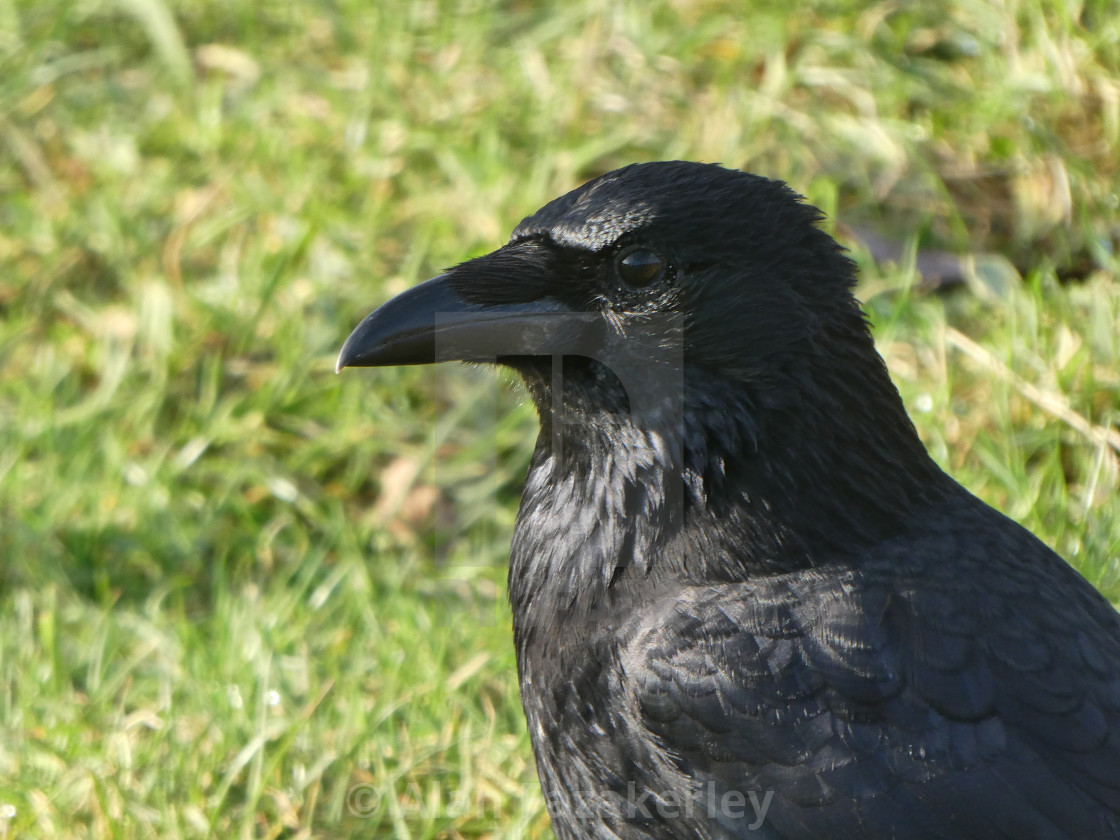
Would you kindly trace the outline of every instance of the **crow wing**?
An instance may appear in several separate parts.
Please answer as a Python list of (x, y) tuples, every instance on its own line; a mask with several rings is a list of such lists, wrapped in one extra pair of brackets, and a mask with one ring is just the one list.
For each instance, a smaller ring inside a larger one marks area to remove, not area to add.
[[(963, 838), (1120, 838), (1120, 621), (1109, 603), (1034, 537), (1001, 517), (1001, 527), (950, 536), (946, 532), (882, 551), (877, 560), (732, 584), (700, 586), (646, 611), (622, 656), (638, 718), (661, 748), (665, 784), (691, 785), (707, 815), (733, 836)], [(730, 802), (766, 803), (767, 791), (774, 791), (767, 807), (739, 819), (720, 804), (729, 792), (739, 792)], [(761, 820), (766, 830), (747, 830)]]

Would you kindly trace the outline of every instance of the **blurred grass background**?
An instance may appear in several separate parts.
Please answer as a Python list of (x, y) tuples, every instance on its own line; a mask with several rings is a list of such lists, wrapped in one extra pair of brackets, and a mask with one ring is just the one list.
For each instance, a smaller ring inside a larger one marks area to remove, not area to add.
[[(504, 592), (504, 558), (536, 421), (516, 388), (486, 371), (461, 367), (332, 373), (333, 358), (350, 328), (378, 302), (451, 264), (497, 247), (520, 218), (589, 177), (634, 160), (677, 158), (717, 161), (787, 180), (830, 215), (828, 225), (855, 251), (879, 346), (934, 457), (976, 493), (1036, 531), (1114, 600), (1120, 599), (1120, 288), (1116, 281), (1120, 232), (1120, 13), (1115, 3), (1036, 0), (784, 4), (678, 0), (250, 2), (246, 0), (0, 0), (0, 838), (548, 837), (518, 701)], [(914, 266), (927, 248), (966, 255), (968, 284), (937, 294), (922, 291)], [(896, 263), (876, 263), (859, 243), (858, 229), (898, 244)]]

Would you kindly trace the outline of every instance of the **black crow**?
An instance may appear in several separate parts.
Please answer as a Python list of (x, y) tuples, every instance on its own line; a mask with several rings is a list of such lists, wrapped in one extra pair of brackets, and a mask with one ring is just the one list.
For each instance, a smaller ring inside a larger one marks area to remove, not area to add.
[(341, 351), (337, 368), (490, 359), (518, 371), (538, 408), (542, 430), (531, 462), (511, 549), (509, 580), (521, 693), (541, 783), (558, 838), (1120, 838), (1120, 617), (1106, 599), (1036, 537), (966, 492), (930, 459), (914, 430), (852, 293), (855, 266), (817, 224), (822, 216), (782, 183), (714, 165), (668, 162), (633, 165), (602, 176), (551, 202), (517, 226), (508, 244), (390, 300), (359, 325)]

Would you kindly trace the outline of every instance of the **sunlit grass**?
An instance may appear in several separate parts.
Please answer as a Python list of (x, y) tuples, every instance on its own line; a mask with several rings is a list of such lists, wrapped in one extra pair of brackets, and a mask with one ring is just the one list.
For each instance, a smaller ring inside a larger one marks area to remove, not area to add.
[(536, 421), (514, 385), (471, 367), (332, 373), (341, 339), (377, 302), (450, 264), (494, 248), (521, 217), (590, 176), (637, 159), (715, 160), (788, 180), (831, 216), (896, 239), (911, 256), (920, 244), (990, 257), (971, 285), (938, 296), (920, 292), (909, 265), (876, 266), (857, 248), (879, 344), (930, 451), (963, 483), (1054, 545), (1114, 600), (1120, 599), (1120, 505), (1113, 434), (1120, 425), (1120, 292), (1116, 283), (1120, 165), (1120, 21), (1110, 3), (958, 2), (934, 6), (838, 2), (786, 7), (713, 2), (426, 3), (58, 2), (0, 4), (0, 837), (517, 837), (549, 834), (517, 698), (503, 579), (506, 549)]

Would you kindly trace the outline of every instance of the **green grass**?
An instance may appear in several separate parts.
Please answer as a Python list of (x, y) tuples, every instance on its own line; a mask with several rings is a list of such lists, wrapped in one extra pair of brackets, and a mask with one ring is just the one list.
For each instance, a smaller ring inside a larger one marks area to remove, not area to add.
[[(0, 0), (0, 838), (546, 837), (549, 832), (518, 703), (503, 581), (504, 558), (536, 421), (515, 387), (481, 370), (455, 367), (332, 374), (333, 358), (349, 329), (379, 301), (448, 265), (496, 247), (520, 217), (590, 176), (630, 161), (679, 157), (723, 162), (787, 180), (831, 215), (909, 244), (902, 266), (876, 266), (857, 249), (879, 345), (930, 450), (962, 483), (1039, 534), (1115, 600), (1120, 600), (1120, 503), (1115, 436), (1120, 425), (1120, 285), (1116, 284), (1120, 177), (1120, 20), (1111, 2), (808, 3), (799, 8), (720, 2), (332, 2)], [(909, 263), (919, 245), (982, 254), (972, 287), (936, 296), (919, 292)]]

